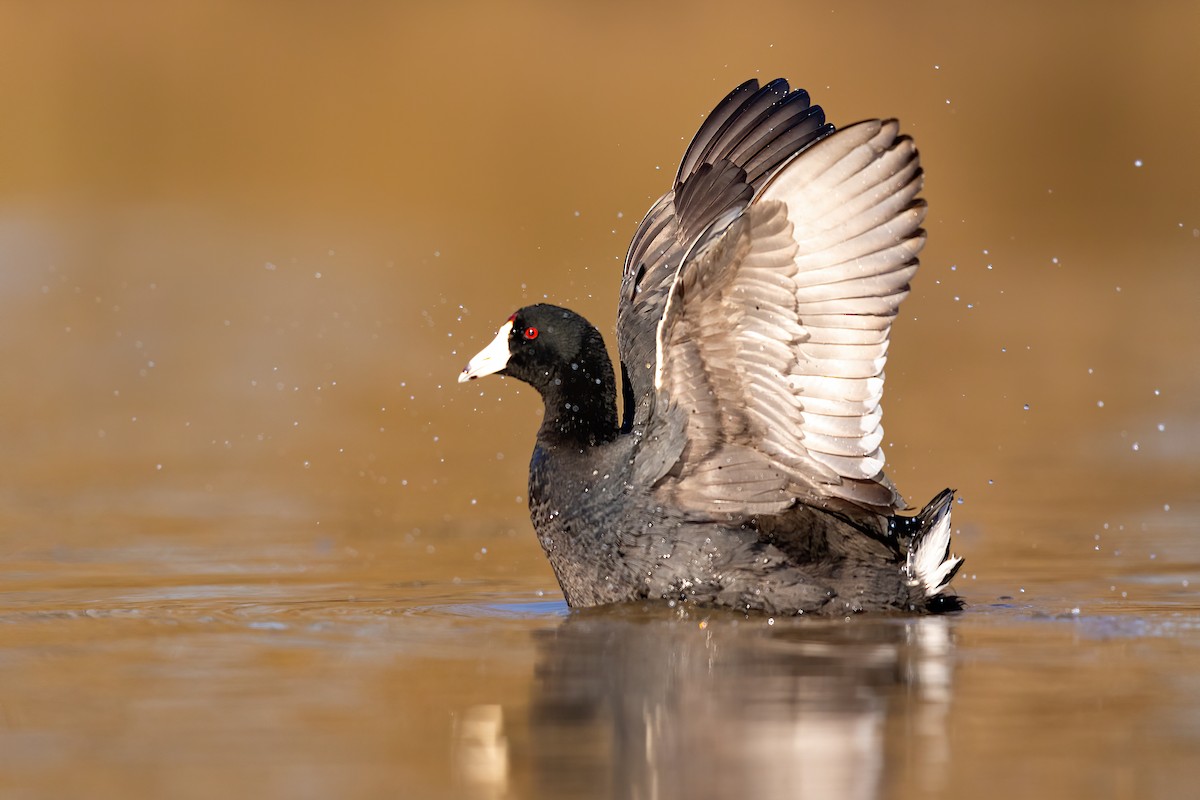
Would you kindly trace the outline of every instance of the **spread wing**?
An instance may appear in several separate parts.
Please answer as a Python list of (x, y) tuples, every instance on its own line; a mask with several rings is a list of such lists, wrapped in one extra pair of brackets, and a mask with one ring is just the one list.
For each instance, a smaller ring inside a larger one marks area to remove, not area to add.
[(649, 423), (655, 396), (653, 377), (656, 354), (656, 333), (666, 305), (668, 293), (684, 254), (717, 218), (733, 209), (747, 208), (759, 186), (787, 159), (833, 131), (819, 106), (812, 106), (805, 90), (790, 90), (787, 82), (779, 78), (760, 88), (754, 79), (734, 89), (710, 114), (690, 144), (682, 160), (672, 190), (660, 198), (645, 216), (634, 236), (624, 266), (618, 310), (617, 334), (624, 386), (626, 430)]
[(890, 327), (918, 264), (917, 255), (924, 242), (924, 201), (917, 199), (923, 179), (913, 141), (897, 135), (897, 122), (873, 120), (847, 127), (801, 152), (764, 180), (749, 206), (725, 210), (698, 239), (676, 270), (656, 334), (654, 381), (656, 417), (673, 418), (682, 429), (682, 449), (657, 486), (679, 507), (697, 512), (767, 513), (784, 509), (795, 499), (821, 506), (890, 512), (904, 505), (883, 473), (881, 402)]

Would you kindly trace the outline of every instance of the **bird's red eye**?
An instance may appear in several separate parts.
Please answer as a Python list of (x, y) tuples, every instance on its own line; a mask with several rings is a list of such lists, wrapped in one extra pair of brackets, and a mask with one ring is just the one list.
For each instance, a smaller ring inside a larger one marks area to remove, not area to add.
[(539, 334), (538, 328), (531, 326), (524, 329), (523, 335), (526, 340), (533, 340), (537, 338)]

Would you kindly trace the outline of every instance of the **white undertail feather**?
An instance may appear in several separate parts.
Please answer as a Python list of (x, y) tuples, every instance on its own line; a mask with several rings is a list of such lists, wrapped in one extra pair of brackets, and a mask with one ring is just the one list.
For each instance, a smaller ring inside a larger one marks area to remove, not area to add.
[(952, 502), (946, 502), (934, 511), (933, 516), (914, 537), (910, 545), (905, 569), (911, 584), (921, 586), (926, 597), (935, 597), (948, 584), (964, 561), (950, 552), (951, 536), (951, 512)]

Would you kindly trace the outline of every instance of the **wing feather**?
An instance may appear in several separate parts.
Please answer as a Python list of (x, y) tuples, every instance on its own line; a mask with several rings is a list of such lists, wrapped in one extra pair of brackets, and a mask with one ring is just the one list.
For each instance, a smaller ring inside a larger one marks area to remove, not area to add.
[[(659, 487), (683, 508), (700, 512), (755, 514), (789, 500), (888, 512), (903, 506), (883, 471), (881, 404), (890, 327), (918, 265), (925, 205), (918, 197), (923, 181), (916, 148), (892, 120), (857, 123), (790, 156), (762, 181), (748, 207), (728, 207), (681, 259), (667, 290), (656, 336), (657, 402), (681, 411), (687, 445)], [(751, 116), (729, 115), (708, 131), (705, 145), (692, 154), (696, 194), (708, 198), (698, 217), (712, 215), (734, 196), (713, 191), (721, 182), (705, 164), (715, 151), (766, 153), (764, 142), (778, 141), (809, 121), (800, 106), (779, 113), (780, 133), (769, 133), (744, 122), (780, 100), (762, 89), (745, 100)], [(683, 191), (675, 202), (686, 210), (697, 202)]]
[(711, 226), (729, 211), (740, 211), (750, 204), (755, 191), (791, 157), (833, 132), (819, 106), (812, 106), (807, 91), (791, 89), (781, 78), (761, 87), (756, 80), (747, 81), (724, 98), (706, 118), (682, 158), (673, 187), (652, 206), (634, 235), (624, 264), (617, 324), (618, 351), (627, 388), (624, 427), (629, 430), (664, 423), (670, 407), (663, 407), (656, 417), (657, 332), (667, 304), (668, 295), (682, 261)]

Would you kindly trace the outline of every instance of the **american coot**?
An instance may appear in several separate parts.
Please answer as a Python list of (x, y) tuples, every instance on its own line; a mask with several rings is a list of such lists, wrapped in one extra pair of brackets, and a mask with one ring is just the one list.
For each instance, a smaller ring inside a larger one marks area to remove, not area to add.
[(532, 522), (570, 606), (586, 606), (650, 598), (785, 614), (888, 610), (951, 610), (962, 605), (946, 586), (963, 561), (950, 554), (952, 490), (945, 490), (914, 516), (897, 515), (905, 503), (883, 471), (881, 404), (890, 327), (918, 264), (926, 205), (917, 196), (924, 182), (916, 148), (892, 120), (867, 120), (836, 131), (806, 94), (780, 79), (761, 87), (752, 79), (733, 90), (710, 114), (684, 154), (673, 188), (650, 209), (635, 234), (624, 265), (617, 315), (624, 415), (618, 424), (614, 372), (601, 335), (588, 321), (568, 309), (542, 303), (517, 310), (459, 376), (460, 382), (495, 373), (521, 379), (538, 390), (546, 406), (530, 465), (529, 500)]

